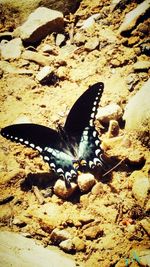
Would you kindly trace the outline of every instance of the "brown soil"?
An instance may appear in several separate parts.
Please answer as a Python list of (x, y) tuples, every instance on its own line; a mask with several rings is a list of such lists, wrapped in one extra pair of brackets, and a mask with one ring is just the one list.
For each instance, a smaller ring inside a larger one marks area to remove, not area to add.
[[(142, 205), (133, 195), (131, 174), (135, 171), (140, 171), (146, 176), (148, 175), (150, 158), (146, 147), (131, 134), (125, 132), (123, 123), (121, 120), (119, 133), (120, 139), (111, 140), (107, 141), (107, 124), (103, 128), (97, 123), (107, 155), (115, 162), (123, 160), (121, 164), (109, 175), (99, 181), (98, 185), (85, 195), (80, 192), (74, 193), (71, 199), (65, 200), (58, 197), (51, 191), (52, 195), (44, 198), (45, 203), (41, 206), (32, 189), (32, 185), (38, 186), (40, 191), (44, 196), (47, 192), (45, 185), (51, 186), (51, 178), (48, 165), (42, 161), (38, 153), (29, 148), (11, 142), (0, 136), (1, 157), (1, 176), (0, 181), (1, 197), (0, 215), (1, 229), (24, 233), (28, 236), (38, 240), (45, 245), (54, 245), (49, 235), (55, 228), (68, 230), (72, 237), (79, 237), (84, 244), (79, 251), (68, 251), (78, 264), (86, 267), (133, 266), (138, 266), (138, 261), (132, 258), (131, 254), (133, 250), (139, 255), (141, 250), (148, 249), (148, 233), (142, 226), (142, 221), (148, 217), (148, 198), (144, 199)], [(9, 63), (19, 69), (24, 68), (33, 71), (33, 75), (26, 75), (1, 73), (1, 89), (0, 93), (1, 119), (1, 128), (23, 118), (28, 118), (31, 122), (55, 128), (59, 122), (63, 124), (69, 110), (78, 97), (92, 84), (99, 81), (104, 82), (105, 87), (101, 102), (101, 107), (111, 103), (117, 103), (124, 109), (128, 99), (138, 91), (141, 86), (148, 78), (148, 71), (133, 72), (132, 65), (139, 59), (148, 59), (147, 55), (141, 53), (140, 45), (147, 37), (147, 33), (141, 30), (148, 25), (148, 19), (144, 18), (126, 38), (117, 34), (119, 26), (123, 21), (124, 15), (137, 6), (136, 1), (127, 1), (132, 3), (121, 6), (112, 11), (111, 1), (93, 1), (83, 0), (75, 14), (66, 17), (65, 33), (69, 43), (72, 31), (74, 36), (72, 40), (73, 50), (69, 52), (65, 46), (55, 48), (59, 55), (50, 55), (54, 61), (54, 68), (55, 78), (50, 85), (42, 85), (35, 79), (35, 75), (39, 69), (39, 65), (20, 58)], [(80, 32), (76, 23), (85, 19), (100, 11), (101, 17), (97, 23), (86, 31)], [(95, 36), (100, 39), (100, 46), (91, 51), (84, 47), (85, 42), (92, 41)], [(55, 44), (53, 34), (43, 40), (36, 48), (39, 52), (44, 44)], [(132, 89), (127, 82), (127, 78), (133, 74)], [(130, 45), (129, 45), (129, 40), (134, 42)], [(136, 40), (130, 39), (136, 36)], [(21, 186), (22, 182), (26, 187)]]

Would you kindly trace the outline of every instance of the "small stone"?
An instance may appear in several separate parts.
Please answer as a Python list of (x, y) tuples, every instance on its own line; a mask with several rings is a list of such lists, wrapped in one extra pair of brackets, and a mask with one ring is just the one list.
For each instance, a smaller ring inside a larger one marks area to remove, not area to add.
[(141, 69), (141, 71), (145, 70), (145, 71), (149, 70), (150, 66), (150, 61), (136, 61), (138, 62), (134, 63), (133, 68), (135, 71), (140, 71)]
[(26, 226), (26, 222), (25, 222), (19, 218), (16, 217), (14, 218), (12, 223), (17, 226), (22, 227)]
[(42, 52), (46, 54), (49, 54), (58, 55), (58, 52), (55, 47), (48, 44), (45, 44), (41, 49)]
[(74, 192), (76, 190), (77, 186), (76, 184), (72, 182), (70, 183), (70, 187), (67, 188), (65, 182), (59, 179), (58, 179), (55, 184), (54, 187), (54, 193), (60, 197), (64, 199), (66, 199), (70, 197)]
[(27, 60), (32, 61), (39, 64), (39, 65), (44, 66), (48, 65), (52, 63), (52, 60), (45, 56), (39, 53), (31, 51), (24, 51), (21, 56), (23, 59)]
[(100, 18), (100, 13), (96, 13), (98, 14), (94, 14), (92, 15), (82, 23), (82, 25), (81, 29), (87, 29), (93, 26), (96, 20)]
[(133, 36), (129, 38), (128, 41), (128, 45), (131, 46), (139, 42), (140, 38), (139, 36)]
[(60, 248), (66, 252), (72, 252), (70, 251), (74, 250), (74, 245), (71, 239), (66, 240), (62, 241), (59, 245)]
[(119, 125), (117, 121), (115, 120), (110, 120), (109, 124), (108, 133), (109, 138), (117, 136), (119, 133)]
[(92, 240), (96, 239), (98, 237), (103, 236), (103, 229), (99, 226), (92, 226), (84, 230), (84, 233), (87, 239)]
[(72, 240), (72, 242), (74, 246), (75, 251), (79, 252), (80, 251), (84, 251), (85, 247), (85, 244), (83, 240), (78, 237), (74, 237)]
[(115, 67), (119, 67), (121, 65), (121, 61), (120, 60), (116, 58), (117, 59), (112, 59), (110, 62), (111, 66), (115, 68)]
[(71, 237), (70, 233), (65, 230), (54, 229), (51, 234), (50, 238), (53, 243), (54, 244), (58, 244), (65, 240), (70, 239)]
[(97, 37), (93, 37), (91, 38), (86, 42), (85, 47), (86, 50), (91, 51), (97, 48), (99, 44), (99, 39)]
[(136, 176), (136, 178), (134, 182), (133, 183), (132, 191), (133, 195), (136, 199), (139, 204), (139, 205), (143, 206), (147, 197), (149, 189), (150, 189), (150, 185), (149, 183), (148, 176), (147, 178), (144, 174), (144, 172), (142, 176)]
[(137, 20), (143, 15), (144, 15), (149, 8), (149, 4), (150, 4), (149, 0), (147, 0), (141, 3), (142, 4), (137, 5), (137, 7), (128, 13), (126, 15), (124, 20), (119, 29), (119, 33), (122, 33), (126, 31), (130, 31), (136, 24)]
[(30, 14), (26, 22), (21, 26), (16, 29), (15, 30), (13, 34), (15, 37), (19, 37), (23, 40), (30, 43), (34, 43), (39, 41), (43, 38), (44, 38), (49, 34), (53, 32), (59, 32), (63, 29), (64, 25), (63, 15), (61, 12), (43, 7), (38, 7), (34, 12)]
[(61, 46), (62, 44), (65, 40), (65, 36), (62, 34), (57, 34), (56, 39), (56, 46)]
[(115, 120), (117, 121), (121, 118), (123, 114), (122, 110), (120, 106), (114, 103), (115, 104), (110, 104), (104, 107), (99, 108), (96, 116), (97, 120), (99, 120), (105, 123), (107, 123), (111, 120)]
[(99, 196), (104, 194), (105, 192), (103, 184), (100, 182), (99, 182), (93, 186), (92, 191), (91, 191), (93, 195), (99, 195)]
[(79, 175), (77, 181), (79, 187), (82, 193), (83, 192), (88, 192), (93, 186), (96, 182), (96, 181), (93, 175), (89, 173), (83, 173)]
[(0, 50), (2, 58), (6, 60), (13, 59), (18, 59), (20, 56), (23, 49), (23, 47), (22, 42), (20, 38), (16, 38), (12, 40), (3, 45), (0, 46)]
[(42, 84), (43, 84), (50, 80), (53, 74), (53, 71), (51, 67), (50, 66), (46, 66), (44, 67), (40, 70), (36, 76), (36, 79)]

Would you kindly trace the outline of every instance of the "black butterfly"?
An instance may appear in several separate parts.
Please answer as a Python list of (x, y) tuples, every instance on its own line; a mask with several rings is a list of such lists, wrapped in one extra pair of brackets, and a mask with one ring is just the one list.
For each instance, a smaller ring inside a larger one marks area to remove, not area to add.
[(8, 126), (2, 129), (1, 132), (2, 136), (13, 141), (21, 143), (34, 149), (38, 150), (43, 157), (44, 161), (48, 162), (52, 170), (55, 171), (58, 176), (62, 176), (69, 185), (71, 179), (75, 178), (78, 174), (78, 170), (85, 169), (89, 170), (99, 165), (103, 169), (105, 169), (105, 163), (102, 157), (104, 153), (100, 147), (100, 141), (96, 130), (94, 124), (96, 114), (99, 102), (103, 91), (104, 84), (100, 82), (89, 87), (79, 98), (75, 103), (71, 109), (66, 120), (65, 124), (63, 128), (60, 132), (44, 126), (35, 124), (17, 124)]

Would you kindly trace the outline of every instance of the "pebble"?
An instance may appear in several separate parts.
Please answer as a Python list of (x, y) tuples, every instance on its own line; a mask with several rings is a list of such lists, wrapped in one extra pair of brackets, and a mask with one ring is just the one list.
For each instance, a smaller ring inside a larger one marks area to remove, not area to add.
[(108, 123), (111, 120), (115, 120), (117, 121), (122, 117), (123, 113), (121, 107), (117, 104), (113, 103), (115, 104), (110, 104), (104, 107), (101, 107), (99, 108), (96, 116), (97, 120), (99, 120), (104, 123)]
[(85, 44), (85, 49), (89, 51), (91, 51), (95, 49), (99, 46), (99, 41), (100, 43), (99, 38), (95, 37), (93, 37), (89, 39)]
[(136, 24), (139, 18), (144, 15), (149, 8), (150, 2), (149, 0), (145, 0), (145, 1), (138, 5), (137, 6), (137, 7), (125, 15), (125, 16), (124, 20), (119, 29), (119, 33), (121, 33), (122, 35), (123, 32), (131, 30)]
[(105, 192), (104, 187), (105, 185), (100, 182), (96, 183), (93, 187), (91, 191), (93, 195), (98, 195), (96, 196), (100, 195), (99, 196), (104, 194)]
[(66, 199), (70, 197), (74, 192), (76, 190), (77, 186), (76, 184), (72, 182), (70, 183), (70, 187), (67, 188), (65, 182), (62, 180), (58, 179), (55, 184), (54, 187), (54, 193), (60, 197), (64, 199)]
[(65, 35), (63, 34), (59, 34), (61, 33), (57, 34), (56, 39), (56, 46), (61, 46), (62, 44), (65, 40)]
[(84, 193), (89, 191), (93, 186), (96, 182), (96, 181), (93, 175), (89, 173), (83, 173), (79, 175), (77, 181), (79, 187), (82, 193), (83, 191)]
[(138, 62), (134, 63), (133, 68), (135, 71), (144, 71), (145, 69), (145, 71), (149, 70), (150, 66), (150, 61), (136, 61)]
[(114, 120), (110, 120), (109, 125), (108, 132), (108, 136), (109, 138), (118, 136), (119, 132), (119, 126), (118, 121)]
[(23, 49), (23, 47), (22, 42), (20, 38), (16, 38), (0, 46), (0, 50), (2, 58), (5, 60), (16, 59), (20, 58), (21, 53)]
[(149, 178), (145, 176), (144, 173), (142, 175), (136, 176), (136, 178), (133, 183), (132, 190), (133, 195), (137, 201), (139, 205), (143, 206), (147, 197), (149, 189), (150, 189), (150, 184), (148, 179)]
[(93, 26), (96, 20), (100, 18), (100, 13), (96, 13), (98, 14), (94, 14), (92, 15), (82, 23), (82, 25), (81, 29), (87, 29)]
[(92, 240), (93, 240), (100, 236), (103, 236), (103, 229), (99, 226), (92, 226), (84, 230), (84, 233), (87, 239)]
[(49, 9), (45, 7), (40, 7), (35, 10), (35, 11), (31, 13), (26, 21), (19, 27), (14, 30), (13, 35), (13, 36), (18, 37), (19, 37), (23, 40), (29, 43), (35, 43), (46, 37), (49, 34), (53, 32), (59, 32), (64, 29), (63, 28), (64, 26), (63, 13), (60, 12), (55, 10)]
[(74, 248), (76, 252), (83, 251), (84, 251), (85, 247), (85, 244), (83, 240), (78, 237), (74, 237), (72, 240), (72, 242), (74, 246)]
[(72, 252), (70, 251), (74, 250), (74, 245), (71, 239), (67, 239), (67, 240), (62, 241), (59, 245), (60, 248), (66, 252)]
[(65, 240), (72, 238), (71, 237), (71, 236), (69, 232), (65, 230), (60, 230), (56, 228), (56, 229), (53, 230), (51, 234), (50, 238), (53, 243), (54, 244), (58, 244)]
[(45, 66), (37, 73), (36, 78), (41, 84), (43, 84), (49, 81), (50, 80), (52, 75), (53, 75), (53, 71), (51, 67), (49, 66)]

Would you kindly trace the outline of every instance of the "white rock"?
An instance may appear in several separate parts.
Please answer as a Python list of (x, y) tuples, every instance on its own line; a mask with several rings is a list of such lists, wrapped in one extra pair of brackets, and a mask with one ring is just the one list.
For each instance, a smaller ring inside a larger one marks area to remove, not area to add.
[(22, 42), (20, 38), (16, 38), (0, 46), (0, 50), (2, 58), (6, 60), (12, 59), (16, 59), (19, 58), (23, 49), (23, 47)]
[(135, 133), (139, 134), (139, 132), (150, 132), (150, 78), (142, 87), (129, 101), (125, 108), (125, 112), (124, 113), (123, 118), (126, 122), (125, 126), (126, 130), (133, 131), (135, 131)]
[(131, 30), (135, 25), (138, 19), (143, 15), (144, 15), (149, 8), (150, 6), (150, 0), (145, 0), (134, 9), (128, 13), (126, 15), (124, 20), (119, 29), (119, 33), (123, 33), (122, 32)]
[(95, 22), (98, 18), (99, 20), (100, 14), (101, 13), (96, 13), (98, 14), (94, 14), (87, 19), (82, 23), (82, 25), (81, 29), (87, 29), (94, 25)]
[(150, 67), (150, 61), (137, 61), (135, 64), (134, 62), (133, 69), (138, 71), (139, 70), (148, 70)]
[(58, 35), (57, 33), (56, 40), (56, 46), (60, 46), (64, 41), (65, 39), (65, 35), (59, 33)]
[(69, 232), (65, 230), (54, 229), (51, 234), (50, 238), (51, 240), (54, 244), (58, 244), (63, 241), (71, 238), (71, 236)]
[(21, 26), (16, 29), (13, 33), (13, 35), (18, 37), (18, 36), (23, 40), (32, 43), (40, 41), (41, 39), (45, 37), (49, 34), (53, 32), (58, 32), (62, 30), (64, 25), (63, 15), (61, 12), (43, 7), (38, 7), (34, 12), (30, 14), (26, 22)]
[(72, 182), (70, 183), (70, 187), (67, 188), (65, 182), (62, 180), (58, 179), (55, 184), (54, 187), (54, 193), (60, 197), (66, 199), (71, 196), (74, 192), (76, 190), (77, 186), (76, 184)]
[(51, 76), (52, 72), (53, 72), (51, 67), (50, 66), (46, 66), (44, 67), (40, 70), (36, 76), (36, 78), (39, 82), (43, 83), (42, 82), (46, 81), (46, 79), (47, 79)]
[(89, 173), (83, 173), (79, 175), (77, 181), (79, 187), (82, 192), (87, 192), (93, 187), (96, 182), (96, 181), (93, 175)]
[(136, 199), (138, 203), (142, 206), (143, 206), (147, 197), (149, 189), (150, 189), (150, 184), (148, 178), (149, 177), (144, 176), (144, 173), (143, 176), (139, 176), (139, 178), (137, 175), (135, 181), (133, 182), (132, 191), (133, 195)]
[(105, 123), (107, 123), (111, 120), (116, 120), (116, 121), (120, 119), (121, 118), (123, 113), (121, 107), (119, 105), (115, 104), (110, 104), (104, 107), (100, 107), (98, 110), (96, 117), (97, 119)]
[(69, 252), (73, 250), (74, 249), (74, 245), (71, 239), (66, 240), (62, 241), (59, 245), (59, 247), (65, 251), (65, 252)]

